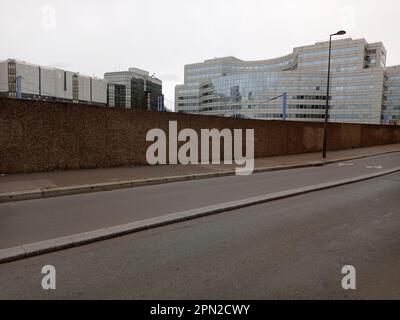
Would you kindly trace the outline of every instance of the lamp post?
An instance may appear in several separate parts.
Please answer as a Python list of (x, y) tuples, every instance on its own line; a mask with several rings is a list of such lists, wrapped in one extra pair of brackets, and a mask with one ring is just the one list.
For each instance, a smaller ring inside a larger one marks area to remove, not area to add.
[(330, 85), (330, 76), (331, 56), (331, 47), (332, 37), (338, 35), (343, 35), (347, 32), (342, 30), (330, 35), (329, 46), (328, 70), (327, 85), (326, 103), (325, 110), (324, 134), (323, 141), (323, 152), (322, 156), (325, 160), (326, 158), (327, 146), (328, 123), (329, 111), (329, 105)]

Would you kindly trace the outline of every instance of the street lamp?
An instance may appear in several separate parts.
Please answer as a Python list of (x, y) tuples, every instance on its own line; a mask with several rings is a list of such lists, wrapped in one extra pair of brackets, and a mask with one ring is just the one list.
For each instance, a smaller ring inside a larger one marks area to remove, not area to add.
[(325, 122), (324, 127), (323, 148), (323, 153), (322, 157), (325, 159), (326, 158), (327, 146), (327, 134), (328, 126), (329, 106), (330, 85), (330, 75), (331, 55), (331, 47), (332, 37), (338, 35), (342, 35), (346, 34), (346, 31), (342, 30), (330, 35), (329, 46), (328, 70), (327, 87), (326, 103), (325, 110)]

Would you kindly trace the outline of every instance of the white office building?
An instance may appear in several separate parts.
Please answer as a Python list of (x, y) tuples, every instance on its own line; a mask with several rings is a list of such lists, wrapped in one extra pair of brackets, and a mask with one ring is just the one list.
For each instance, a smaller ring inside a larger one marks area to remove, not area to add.
[[(293, 52), (280, 58), (257, 61), (244, 61), (234, 57), (228, 57), (205, 60), (204, 62), (184, 65), (184, 83), (175, 87), (175, 112), (195, 113), (220, 116), (237, 116), (256, 119), (275, 119), (323, 121), (325, 116), (328, 56), (328, 42), (321, 42), (316, 44), (294, 48)], [(365, 123), (378, 124), (398, 124), (400, 120), (400, 66), (386, 68), (386, 50), (382, 42), (370, 43), (363, 39), (344, 39), (332, 41), (330, 108), (330, 121), (335, 122)]]
[(12, 59), (9, 59), (4, 61), (0, 61), (0, 96), (4, 96), (25, 99), (43, 100), (69, 102), (82, 103), (98, 105), (106, 105), (107, 101), (107, 84), (105, 80), (55, 68), (46, 67)]

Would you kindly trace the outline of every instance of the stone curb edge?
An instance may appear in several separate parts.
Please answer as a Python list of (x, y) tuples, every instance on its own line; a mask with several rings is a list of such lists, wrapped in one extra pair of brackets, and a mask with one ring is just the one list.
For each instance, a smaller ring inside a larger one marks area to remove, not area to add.
[[(45, 189), (36, 189), (25, 191), (20, 191), (0, 193), (0, 203), (18, 201), (29, 200), (53, 197), (105, 191), (145, 186), (149, 186), (168, 183), (196, 180), (219, 177), (230, 176), (235, 175), (235, 170), (227, 170), (225, 171), (206, 173), (201, 173), (177, 176), (172, 176), (157, 178), (150, 178), (124, 181), (89, 184), (74, 186), (60, 187)], [(255, 168), (253, 173), (259, 173), (268, 172), (291, 169), (295, 169), (319, 166), (345, 161), (346, 161), (384, 154), (400, 152), (400, 150), (393, 150), (379, 153), (329, 160), (322, 160), (290, 165), (283, 165), (272, 167)]]
[(138, 232), (198, 218), (238, 209), (290, 197), (340, 186), (370, 179), (386, 175), (400, 171), (400, 167), (396, 167), (389, 170), (382, 171), (371, 174), (350, 178), (304, 187), (274, 193), (225, 203), (181, 212), (161, 216), (125, 224), (72, 235), (43, 241), (37, 242), (0, 250), (0, 264), (14, 261), (47, 253), (75, 247)]

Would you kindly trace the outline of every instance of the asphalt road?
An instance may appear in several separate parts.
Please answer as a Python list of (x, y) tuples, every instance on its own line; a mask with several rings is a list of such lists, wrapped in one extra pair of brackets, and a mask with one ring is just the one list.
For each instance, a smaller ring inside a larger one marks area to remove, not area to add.
[[(103, 298), (158, 299), (301, 299), (321, 298), (326, 299), (383, 299), (400, 299), (400, 172), (371, 180), (285, 199), (138, 233), (67, 250), (0, 265), (0, 299), (26, 298), (75, 299)], [(48, 264), (54, 265), (57, 272), (57, 289), (53, 291), (41, 290), (41, 267)], [(341, 288), (342, 267), (349, 264), (356, 267), (357, 290), (346, 291)]]
[[(400, 165), (400, 152), (391, 154), (381, 155), (345, 162), (352, 165), (333, 164), (321, 167), (297, 169), (255, 174), (250, 176), (234, 176), (183, 182), (112, 191), (52, 198), (4, 203), (0, 205), (0, 249), (69, 235), (122, 224), (186, 210), (282, 191), (362, 175), (392, 168)], [(382, 169), (374, 168), (381, 165)]]

